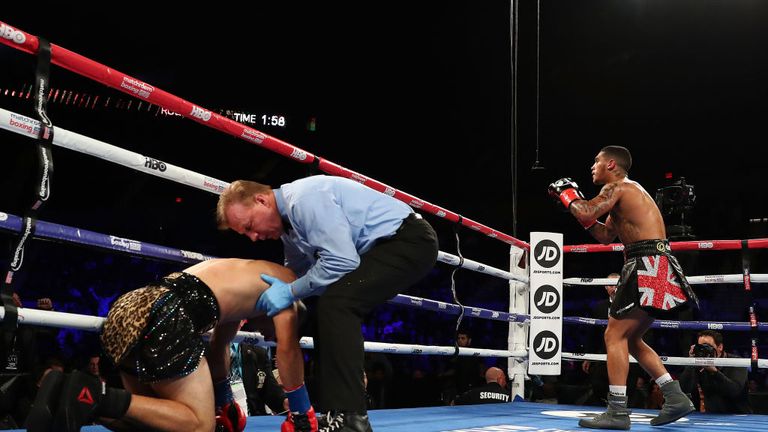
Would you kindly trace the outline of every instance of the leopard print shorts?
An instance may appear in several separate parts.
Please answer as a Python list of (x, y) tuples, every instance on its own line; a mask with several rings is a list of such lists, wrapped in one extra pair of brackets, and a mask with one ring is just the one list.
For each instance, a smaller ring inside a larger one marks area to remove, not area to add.
[(164, 277), (161, 282), (125, 294), (116, 301), (107, 317), (103, 328), (102, 341), (105, 350), (122, 372), (135, 376), (142, 382), (146, 383), (185, 376), (196, 370), (205, 350), (203, 334), (215, 326), (219, 318), (219, 305), (212, 290), (202, 281), (192, 274), (177, 272)]
[(154, 303), (170, 290), (166, 287), (155, 285), (151, 285), (128, 292), (117, 299), (110, 310), (102, 330), (101, 338), (102, 346), (117, 366), (121, 363), (136, 344), (144, 331), (150, 318), (150, 313)]

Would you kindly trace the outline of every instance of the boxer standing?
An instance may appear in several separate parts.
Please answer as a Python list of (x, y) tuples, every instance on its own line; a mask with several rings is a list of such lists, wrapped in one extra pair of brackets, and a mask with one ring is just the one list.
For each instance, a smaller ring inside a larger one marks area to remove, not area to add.
[[(550, 184), (548, 192), (571, 213), (594, 238), (605, 245), (617, 238), (624, 244), (625, 261), (610, 310), (610, 316), (604, 338), (606, 346), (609, 387), (607, 411), (592, 419), (581, 419), (578, 425), (589, 428), (629, 430), (631, 425), (627, 408), (626, 383), (629, 366), (628, 354), (632, 355), (661, 388), (665, 400), (659, 415), (651, 420), (651, 425), (656, 426), (670, 423), (694, 411), (694, 406), (681, 389), (678, 381), (673, 380), (654, 350), (641, 339), (658, 315), (698, 301), (669, 246), (662, 216), (654, 201), (641, 185), (627, 177), (632, 164), (631, 154), (626, 148), (618, 146), (606, 146), (598, 153), (591, 168), (593, 184), (603, 185), (600, 194), (591, 200), (586, 200), (575, 182), (566, 177)], [(604, 224), (596, 219), (608, 213)]]

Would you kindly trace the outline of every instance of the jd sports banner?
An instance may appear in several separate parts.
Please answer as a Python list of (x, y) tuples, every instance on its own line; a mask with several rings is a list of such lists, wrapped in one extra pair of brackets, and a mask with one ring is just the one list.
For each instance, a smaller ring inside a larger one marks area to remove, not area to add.
[(536, 375), (561, 375), (562, 326), (563, 240), (562, 234), (552, 233), (532, 232), (531, 236), (530, 283), (530, 307), (529, 356), (528, 373)]

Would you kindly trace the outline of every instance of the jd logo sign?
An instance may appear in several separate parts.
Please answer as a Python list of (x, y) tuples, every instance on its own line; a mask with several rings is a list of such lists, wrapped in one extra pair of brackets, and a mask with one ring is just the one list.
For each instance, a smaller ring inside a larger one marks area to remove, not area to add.
[(558, 307), (560, 302), (560, 298), (559, 294), (555, 288), (549, 285), (543, 285), (536, 290), (534, 297), (534, 303), (537, 309), (543, 313), (548, 314), (553, 313)]
[(550, 268), (554, 266), (559, 262), (561, 253), (559, 248), (553, 241), (544, 239), (537, 244), (534, 251), (534, 256), (537, 263), (544, 268)]
[(559, 342), (557, 337), (552, 331), (541, 331), (535, 338), (532, 346), (536, 355), (540, 358), (546, 360), (555, 356), (559, 349)]

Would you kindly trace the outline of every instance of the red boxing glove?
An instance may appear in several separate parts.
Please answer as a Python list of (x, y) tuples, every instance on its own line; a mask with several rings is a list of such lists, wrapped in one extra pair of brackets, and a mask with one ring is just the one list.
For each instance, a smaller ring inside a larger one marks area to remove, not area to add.
[[(548, 188), (548, 193), (557, 203), (562, 205), (566, 211), (569, 210), (571, 204), (575, 201), (585, 199), (585, 198), (579, 189), (578, 184), (570, 178), (562, 178), (550, 184)], [(595, 225), (597, 221), (594, 219), (587, 221), (583, 221), (577, 218), (584, 229), (588, 230)]]
[(243, 432), (245, 428), (247, 415), (237, 402), (233, 401), (216, 410), (216, 432)]
[(564, 206), (565, 210), (568, 210), (573, 201), (585, 199), (583, 195), (580, 191), (577, 183), (570, 178), (562, 178), (550, 184), (548, 188), (548, 193), (551, 197)]
[(281, 432), (318, 432), (318, 421), (313, 407), (311, 407), (306, 413), (302, 414), (293, 413), (289, 412), (287, 419), (281, 424)]

